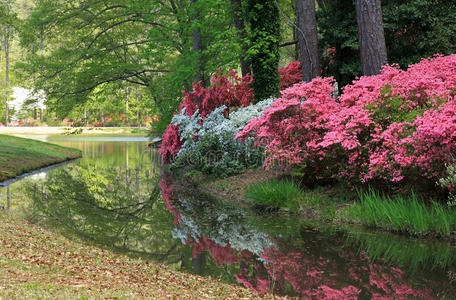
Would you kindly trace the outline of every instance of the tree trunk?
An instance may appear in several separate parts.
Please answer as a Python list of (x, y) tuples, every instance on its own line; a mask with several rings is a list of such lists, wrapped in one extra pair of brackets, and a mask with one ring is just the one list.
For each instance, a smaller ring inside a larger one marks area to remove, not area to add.
[(381, 1), (379, 0), (356, 0), (355, 7), (356, 5), (356, 9), (358, 28), (358, 36), (360, 47), (361, 62), (363, 74), (367, 76), (379, 74), (383, 65), (387, 64), (387, 54), (384, 33), (382, 20)]
[[(296, 61), (300, 60), (300, 47), (299, 42), (294, 44), (294, 60)], [(298, 34), (296, 26), (293, 26), (293, 41), (297, 41), (298, 39)], [(300, 0), (295, 0), (293, 1), (292, 2), (292, 8), (296, 13), (296, 2)], [(295, 15), (295, 21), (293, 22), (297, 23), (297, 12)]]
[(6, 98), (5, 107), (6, 112), (5, 115), (5, 126), (9, 126), (9, 109), (8, 105), (9, 95), (9, 37), (8, 28), (5, 37), (5, 87), (5, 100)]
[(241, 0), (231, 0), (231, 3), (233, 12), (234, 24), (236, 29), (238, 33), (242, 51), (240, 60), (241, 68), (241, 72), (243, 77), (251, 72), (250, 65), (246, 59), (246, 55), (247, 49), (246, 40), (247, 36), (246, 31), (244, 19), (242, 16), (242, 5)]
[(137, 122), (138, 128), (141, 128), (141, 121), (142, 117), (141, 110), (141, 100), (139, 93), (139, 87), (137, 83), (136, 86), (136, 96), (137, 106), (140, 108), (137, 111)]
[[(10, 40), (9, 42), (10, 35), (9, 37), (10, 31), (9, 24), (8, 24), (6, 29), (5, 40), (4, 39), (5, 45), (5, 101), (6, 99), (5, 106), (5, 126), (9, 126), (9, 109), (8, 105), (9, 95), (9, 54)], [(9, 14), (9, 1), (7, 1), (6, 4), (6, 12), (8, 16)]]
[(129, 110), (129, 87), (126, 87), (125, 92), (126, 90), (126, 100), (125, 111), (126, 121), (128, 124), (129, 118), (128, 119)]
[[(192, 33), (193, 49), (196, 54), (198, 63), (198, 68), (195, 76), (195, 80), (196, 82), (200, 82), (200, 81), (205, 85), (203, 81), (204, 68), (203, 66), (201, 50), (202, 50), (201, 41), (201, 33), (199, 28), (192, 28)], [(194, 15), (192, 19), (193, 22), (197, 21), (197, 20), (199, 16), (197, 9), (198, 8), (195, 8), (194, 13)], [(199, 0), (191, 0), (191, 5), (193, 5)]]
[(300, 48), (301, 66), (303, 74), (303, 81), (309, 82), (314, 78), (320, 75), (320, 68), (318, 48), (317, 28), (315, 10), (315, 0), (297, 0), (296, 3), (297, 25), (298, 29), (298, 39)]

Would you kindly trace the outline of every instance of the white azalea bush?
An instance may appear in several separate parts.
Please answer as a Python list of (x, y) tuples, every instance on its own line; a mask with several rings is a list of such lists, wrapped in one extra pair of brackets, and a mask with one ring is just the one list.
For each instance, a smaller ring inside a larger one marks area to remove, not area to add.
[(270, 98), (249, 106), (241, 108), (231, 112), (226, 116), (225, 114), (227, 107), (223, 105), (217, 108), (208, 115), (207, 115), (203, 122), (198, 110), (190, 117), (186, 115), (184, 108), (179, 115), (174, 116), (172, 123), (179, 126), (179, 132), (183, 145), (181, 149), (176, 156), (172, 165), (175, 168), (190, 167), (195, 170), (199, 170), (208, 174), (213, 174), (218, 177), (224, 177), (240, 173), (246, 168), (258, 166), (262, 164), (263, 160), (263, 149), (254, 147), (254, 139), (247, 139), (243, 141), (235, 140), (236, 133), (242, 130), (251, 120), (262, 116), (264, 110), (270, 106), (275, 99)]

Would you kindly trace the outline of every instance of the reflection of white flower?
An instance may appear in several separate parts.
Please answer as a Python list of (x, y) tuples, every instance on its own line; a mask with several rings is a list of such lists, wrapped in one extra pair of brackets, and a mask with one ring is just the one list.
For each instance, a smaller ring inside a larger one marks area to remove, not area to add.
[(13, 87), (13, 92), (11, 96), (15, 99), (8, 101), (8, 106), (13, 109), (15, 113), (11, 116), (13, 120), (19, 120), (19, 115), (30, 109), (47, 109), (45, 104), (46, 98), (45, 94), (43, 90), (37, 91), (29, 90), (24, 88), (18, 87)]
[(46, 172), (39, 172), (41, 173), (37, 173), (29, 176), (28, 178), (29, 178), (34, 181), (41, 180), (45, 179), (47, 174)]
[[(190, 236), (198, 243), (200, 236), (205, 236), (224, 248), (228, 243), (232, 249), (240, 250), (246, 250), (259, 256), (268, 248), (274, 248), (275, 244), (269, 235), (254, 228), (247, 223), (242, 222), (245, 216), (245, 211), (238, 209), (233, 210), (225, 207), (215, 208), (212, 214), (200, 216), (194, 213), (198, 208), (199, 204), (187, 199), (183, 197), (179, 197), (179, 201), (183, 208), (179, 213), (180, 218), (178, 223), (172, 231), (173, 238), (180, 239), (184, 245)], [(211, 223), (211, 227), (206, 225)]]

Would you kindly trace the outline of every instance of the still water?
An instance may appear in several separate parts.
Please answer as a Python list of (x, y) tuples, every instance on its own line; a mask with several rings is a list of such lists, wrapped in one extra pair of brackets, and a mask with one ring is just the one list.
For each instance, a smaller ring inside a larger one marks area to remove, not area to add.
[(259, 291), (310, 299), (456, 299), (456, 249), (454, 244), (434, 241), (430, 242), (384, 233), (376, 233), (354, 228), (339, 228), (298, 218), (279, 216), (263, 216), (200, 194), (185, 183), (181, 183), (159, 168), (159, 157), (155, 150), (148, 148), (146, 138), (84, 138), (54, 137), (46, 140), (62, 145), (82, 149), (84, 157), (80, 160), (28, 176), (0, 187), (0, 206), (9, 208), (11, 212), (47, 228), (87, 240), (116, 251), (170, 265), (181, 271), (201, 274)]

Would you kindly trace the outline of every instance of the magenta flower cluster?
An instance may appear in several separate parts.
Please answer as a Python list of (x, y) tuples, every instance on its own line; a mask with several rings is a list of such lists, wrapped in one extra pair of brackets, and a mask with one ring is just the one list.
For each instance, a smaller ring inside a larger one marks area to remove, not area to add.
[(444, 176), (445, 164), (454, 164), (454, 156), (456, 149), (456, 55), (444, 56), (437, 55), (412, 66), (403, 71), (396, 66), (385, 66), (379, 75), (359, 78), (344, 88), (342, 93), (337, 99), (333, 94), (333, 78), (317, 78), (309, 83), (297, 83), (281, 92), (281, 96), (265, 112), (261, 118), (254, 119), (235, 137), (242, 139), (252, 136), (266, 148), (267, 158), (265, 162), (265, 168), (277, 166), (299, 167), (316, 178), (337, 178), (362, 183), (374, 180), (393, 182), (400, 182), (405, 179), (413, 181), (417, 178), (433, 180)]

